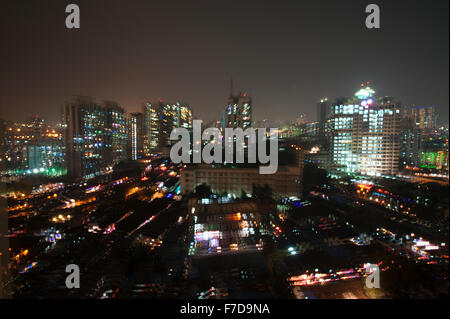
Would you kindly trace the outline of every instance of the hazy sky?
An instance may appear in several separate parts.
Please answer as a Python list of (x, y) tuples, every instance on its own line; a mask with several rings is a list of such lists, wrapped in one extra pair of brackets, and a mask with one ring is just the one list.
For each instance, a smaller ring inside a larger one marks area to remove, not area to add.
[[(316, 102), (323, 97), (331, 99), (341, 96), (353, 95), (362, 81), (371, 81), (378, 95), (391, 95), (408, 105), (436, 105), (443, 121), (448, 123), (449, 105), (449, 60), (448, 23), (449, 1), (391, 1), (335, 1), (261, 1), (246, 0), (206, 1), (70, 0), (34, 1), (3, 1), (0, 12), (0, 101), (4, 118), (18, 120), (37, 113), (54, 123), (58, 118), (61, 104), (73, 94), (92, 95), (99, 101), (105, 99), (116, 100), (128, 111), (139, 111), (143, 101), (161, 98), (166, 101), (181, 99), (192, 105), (195, 116), (207, 120), (219, 119), (229, 93), (230, 75), (234, 78), (235, 88), (243, 88), (253, 97), (254, 119), (286, 120), (296, 118), (301, 112), (314, 121)], [(381, 9), (381, 29), (366, 29), (364, 7), (369, 3), (377, 3)], [(65, 6), (70, 3), (79, 4), (81, 12), (81, 29), (65, 29)]]

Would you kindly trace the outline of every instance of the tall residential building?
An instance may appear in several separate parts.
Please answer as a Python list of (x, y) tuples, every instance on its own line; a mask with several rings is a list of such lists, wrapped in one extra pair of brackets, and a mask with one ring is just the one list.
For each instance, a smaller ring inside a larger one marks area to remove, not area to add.
[(329, 105), (328, 98), (322, 98), (319, 103), (318, 101), (317, 108), (317, 120), (319, 127), (319, 137), (324, 139), (325, 135), (325, 129), (326, 121), (329, 115), (329, 109), (330, 109)]
[(411, 110), (411, 115), (417, 127), (421, 129), (433, 129), (436, 127), (437, 123), (437, 115), (434, 106), (421, 106), (419, 107), (413, 107)]
[(102, 106), (98, 104), (90, 97), (78, 96), (74, 96), (70, 101), (63, 106), (63, 123), (65, 131), (64, 136), (66, 148), (66, 159), (68, 175), (74, 178), (82, 178), (87, 179), (95, 177), (111, 171), (113, 165), (126, 158), (126, 144), (127, 136), (124, 111), (114, 102), (104, 102)]
[(191, 107), (189, 105), (179, 102), (173, 104), (165, 103), (161, 100), (157, 103), (146, 102), (143, 106), (144, 126), (144, 152), (145, 156), (148, 156), (155, 152), (159, 152), (171, 145), (170, 134), (173, 128), (180, 127), (191, 129), (193, 120)]
[(348, 174), (352, 175), (391, 176), (398, 173), (400, 120), (401, 116), (399, 103), (395, 102), (390, 97), (375, 98), (375, 93), (368, 85), (362, 84), (361, 89), (351, 98), (338, 100), (332, 107), (331, 111), (330, 154), (332, 172), (337, 175)]
[(160, 119), (160, 111), (162, 102), (160, 99), (159, 103), (155, 103), (147, 102), (143, 104), (144, 126), (144, 155), (148, 156), (156, 150), (159, 144), (160, 131), (160, 127), (159, 123)]
[(421, 130), (417, 128), (414, 121), (411, 116), (407, 115), (401, 118), (400, 123), (400, 150), (399, 169), (403, 169), (409, 167), (413, 167), (417, 165), (421, 134)]
[(130, 132), (131, 140), (131, 159), (136, 160), (142, 158), (144, 154), (144, 117), (143, 113), (132, 113), (130, 117), (130, 126), (131, 134)]
[(165, 147), (170, 146), (172, 143), (169, 138), (171, 133), (173, 129), (179, 127), (181, 128), (192, 129), (192, 112), (189, 106), (181, 103), (177, 102), (174, 104), (166, 104), (162, 106), (161, 113), (162, 120), (160, 123), (161, 127), (160, 132), (160, 146)]
[(244, 130), (247, 128), (251, 127), (252, 119), (252, 99), (248, 96), (246, 92), (241, 92), (235, 97), (231, 91), (230, 98), (229, 96), (228, 100), (223, 119), (224, 123), (224, 128), (241, 128)]
[(106, 162), (112, 165), (116, 164), (127, 159), (127, 141), (128, 129), (126, 121), (126, 117), (124, 109), (119, 106), (115, 101), (105, 101), (101, 104), (105, 111), (106, 120), (105, 125), (105, 133), (106, 137), (105, 142), (106, 151), (105, 156)]
[(76, 178), (86, 178), (98, 176), (102, 173), (106, 165), (105, 155), (106, 145), (106, 136), (105, 131), (106, 117), (105, 110), (98, 105), (92, 98), (88, 97), (77, 96), (64, 105), (63, 114), (63, 122), (65, 125), (65, 139), (68, 176)]

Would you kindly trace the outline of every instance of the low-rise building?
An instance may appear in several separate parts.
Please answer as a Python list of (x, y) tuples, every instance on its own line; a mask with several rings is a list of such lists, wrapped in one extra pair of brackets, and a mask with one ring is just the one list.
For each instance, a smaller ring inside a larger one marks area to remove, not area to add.
[(252, 194), (253, 190), (253, 186), (261, 186), (268, 185), (272, 190), (274, 197), (289, 197), (293, 196), (300, 197), (302, 189), (302, 166), (280, 166), (275, 174), (259, 174), (259, 170), (258, 166), (242, 166), (234, 165), (214, 167), (213, 165), (200, 164), (200, 165), (185, 168), (181, 173), (180, 182), (181, 180), (181, 192), (185, 194), (194, 192), (196, 187), (201, 184), (206, 184), (210, 186), (212, 191), (217, 194), (222, 194), (226, 193), (236, 197), (240, 197), (242, 193)]

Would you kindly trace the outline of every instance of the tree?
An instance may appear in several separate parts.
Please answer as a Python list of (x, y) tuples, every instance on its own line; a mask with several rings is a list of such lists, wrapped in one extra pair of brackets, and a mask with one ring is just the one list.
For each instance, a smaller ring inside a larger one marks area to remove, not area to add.
[(212, 193), (211, 191), (211, 187), (205, 183), (203, 183), (201, 184), (196, 186), (195, 191), (195, 193), (198, 197), (203, 198), (208, 198), (210, 197)]
[(273, 200), (273, 194), (272, 190), (270, 186), (266, 184), (263, 185), (265, 186), (258, 186), (253, 184), (252, 197), (256, 198), (257, 199), (265, 201), (269, 201)]
[(304, 166), (303, 173), (304, 193), (308, 193), (313, 189), (322, 187), (324, 184), (328, 184), (329, 181), (326, 170), (319, 168), (313, 164), (308, 163)]

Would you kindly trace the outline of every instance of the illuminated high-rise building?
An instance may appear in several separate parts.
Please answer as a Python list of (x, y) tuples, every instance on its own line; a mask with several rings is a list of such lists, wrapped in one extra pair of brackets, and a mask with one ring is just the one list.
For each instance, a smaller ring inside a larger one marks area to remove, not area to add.
[(143, 113), (132, 113), (130, 117), (130, 121), (131, 151), (131, 159), (136, 160), (142, 158), (144, 154), (144, 117)]
[(71, 177), (89, 179), (110, 172), (113, 166), (119, 162), (127, 158), (126, 148), (127, 142), (127, 138), (126, 117), (123, 109), (114, 102), (105, 102), (101, 105), (97, 104), (91, 97), (75, 96), (67, 103), (63, 107), (64, 138), (66, 147), (66, 158), (68, 175)]
[(434, 106), (421, 106), (419, 107), (413, 107), (411, 110), (411, 117), (413, 118), (414, 122), (418, 128), (423, 129), (433, 129), (436, 127), (437, 123), (437, 115)]
[(65, 127), (65, 139), (68, 176), (76, 178), (90, 178), (101, 175), (106, 165), (105, 155), (106, 151), (106, 136), (105, 132), (106, 118), (105, 110), (96, 103), (89, 97), (76, 96), (70, 101), (64, 105), (63, 114), (63, 120)]
[(325, 129), (326, 121), (329, 116), (330, 108), (328, 100), (328, 98), (323, 98), (318, 102), (317, 107), (317, 120), (319, 127), (319, 137), (324, 139), (325, 135)]
[(154, 103), (148, 102), (144, 103), (143, 107), (144, 121), (144, 155), (148, 156), (155, 152), (159, 144), (160, 132), (160, 127), (159, 123), (160, 119), (160, 111), (162, 102), (160, 99), (159, 103)]
[(171, 145), (171, 142), (169, 138), (172, 130), (177, 127), (182, 127), (188, 129), (192, 129), (192, 111), (189, 105), (178, 102), (173, 104), (169, 103), (165, 103), (160, 99), (158, 103), (147, 102), (143, 105), (144, 127), (144, 152), (145, 156), (148, 156), (155, 152), (158, 152)]
[(331, 169), (334, 174), (339, 175), (347, 174), (354, 175), (385, 176), (395, 175), (398, 171), (399, 151), (400, 105), (389, 97), (375, 98), (375, 93), (368, 84), (362, 84), (361, 88), (352, 98), (336, 101), (331, 110), (330, 123), (330, 149)]
[(126, 124), (126, 117), (124, 109), (119, 106), (115, 101), (105, 101), (101, 104), (105, 111), (106, 120), (104, 129), (106, 137), (105, 140), (105, 159), (108, 164), (114, 165), (127, 159), (127, 133), (128, 128)]
[(413, 167), (417, 165), (418, 161), (418, 157), (421, 135), (421, 130), (417, 128), (411, 116), (407, 114), (401, 117), (400, 124), (400, 148), (399, 169), (401, 170), (409, 167)]
[(172, 130), (177, 127), (180, 127), (188, 129), (192, 129), (192, 112), (189, 106), (177, 102), (174, 104), (166, 104), (162, 105), (161, 109), (160, 134), (160, 146), (163, 147), (170, 146), (171, 142), (169, 138)]
[(247, 94), (247, 92), (241, 92), (235, 97), (231, 91), (230, 97), (228, 98), (227, 105), (225, 110), (223, 122), (225, 128), (241, 128), (244, 130), (247, 128), (251, 127), (252, 121), (252, 99)]

